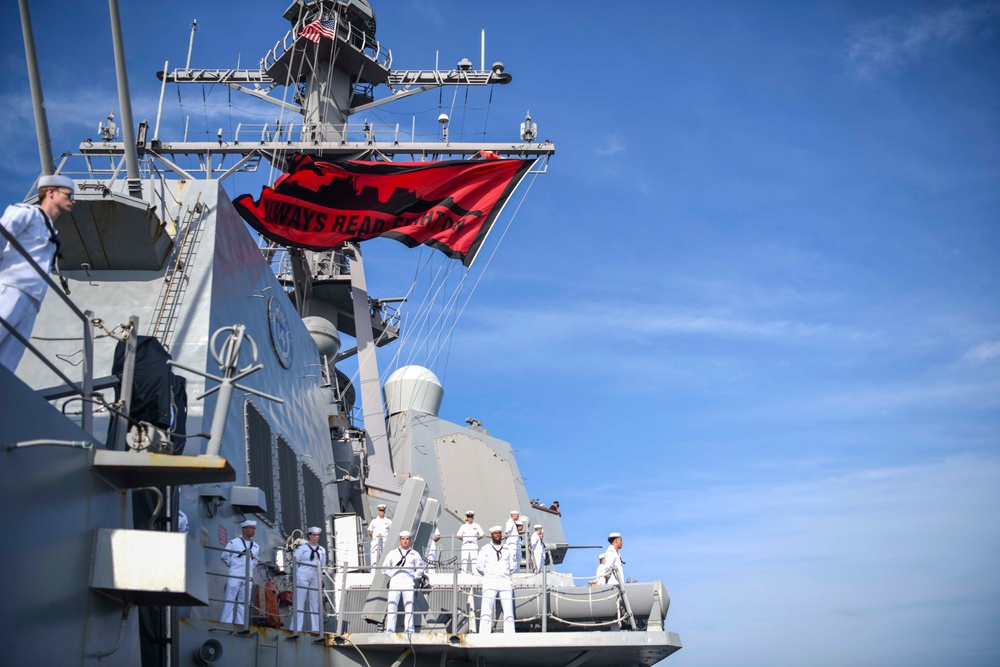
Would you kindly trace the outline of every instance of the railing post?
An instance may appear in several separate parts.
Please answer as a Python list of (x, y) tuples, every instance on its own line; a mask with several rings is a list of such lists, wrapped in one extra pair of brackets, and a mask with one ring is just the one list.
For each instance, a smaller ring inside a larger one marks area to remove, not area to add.
[(338, 636), (343, 634), (344, 616), (344, 597), (346, 594), (346, 587), (347, 565), (346, 561), (340, 564), (341, 580), (339, 594), (339, 599), (337, 605), (337, 620), (336, 633)]
[(82, 381), (83, 399), (81, 423), (82, 429), (91, 435), (93, 430), (93, 405), (91, 401), (93, 390), (93, 341), (91, 323), (93, 312), (88, 310), (84, 312), (85, 321), (83, 323), (83, 376)]
[(317, 594), (316, 631), (322, 634), (325, 630), (325, 626), (323, 610), (323, 595), (322, 566), (321, 561), (317, 560), (316, 562), (317, 576), (317, 583), (316, 590)]
[[(111, 448), (118, 451), (127, 451), (126, 436), (129, 429), (129, 423), (127, 419), (130, 413), (136, 355), (137, 351), (138, 317), (133, 315), (130, 319), (130, 326), (124, 341), (125, 347), (120, 394), (120, 411), (124, 417), (117, 417), (116, 437), (114, 443), (108, 443)], [(85, 346), (88, 338), (85, 334)]]
[(548, 601), (547, 570), (544, 565), (544, 552), (543, 555), (541, 565), (542, 582), (541, 601), (541, 628), (543, 633), (547, 632)]
[(252, 590), (251, 568), (252, 552), (249, 547), (244, 553), (244, 570), (244, 597), (242, 602), (244, 614), (243, 629), (248, 631), (250, 622), (250, 601)]
[(452, 616), (452, 635), (458, 635), (458, 609), (459, 601), (458, 582), (459, 568), (456, 567), (453, 572), (453, 593)]

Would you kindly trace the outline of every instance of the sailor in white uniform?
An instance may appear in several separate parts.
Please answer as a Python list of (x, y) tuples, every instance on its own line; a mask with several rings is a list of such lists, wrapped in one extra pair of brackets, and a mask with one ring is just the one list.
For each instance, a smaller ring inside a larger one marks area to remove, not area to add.
[(599, 563), (596, 570), (595, 579), (590, 583), (595, 586), (600, 586), (608, 583), (609, 571), (606, 564), (606, 554), (603, 552), (598, 555)]
[[(241, 524), (242, 535), (234, 538), (227, 543), (226, 550), (222, 554), (221, 559), (228, 567), (228, 576), (225, 588), (225, 600), (221, 620), (239, 625), (244, 624), (244, 604), (247, 599), (255, 568), (259, 561), (259, 545), (253, 541), (257, 521), (247, 520)], [(247, 566), (247, 553), (249, 553), (249, 570)]]
[(424, 561), (416, 551), (410, 548), (411, 536), (409, 531), (400, 531), (399, 547), (388, 552), (382, 564), (389, 579), (389, 589), (387, 601), (385, 632), (390, 633), (396, 632), (396, 620), (398, 605), (401, 599), (404, 607), (404, 632), (411, 634), (414, 632), (413, 611), (414, 589), (414, 580), (423, 575)]
[(545, 552), (544, 535), (544, 530), (541, 524), (534, 524), (534, 532), (531, 536), (529, 544), (535, 571), (541, 571), (544, 565)]
[(520, 539), (520, 536), (517, 525), (520, 515), (519, 510), (513, 510), (510, 512), (510, 516), (503, 529), (503, 536), (505, 541), (513, 546), (515, 546), (516, 541)]
[(520, 533), (522, 521), (520, 519), (520, 515), (519, 510), (512, 510), (503, 530), (504, 540), (511, 548), (516, 556), (518, 567), (515, 571), (520, 568), (521, 548), (521, 537)]
[(436, 526), (431, 539), (427, 546), (426, 553), (427, 572), (435, 572), (437, 563), (437, 543), (441, 538), (441, 534), (438, 528)]
[[(604, 567), (607, 574), (607, 583), (612, 584), (619, 584), (623, 589), (625, 582), (625, 578), (623, 568), (624, 562), (621, 557), (620, 552), (623, 542), (621, 534), (617, 532), (611, 532), (608, 537), (609, 546), (605, 553)], [(625, 617), (626, 611), (623, 601), (619, 596), (618, 603), (618, 611), (619, 617)], [(611, 625), (609, 630), (613, 631), (617, 631), (621, 629), (620, 621)]]
[(295, 549), (292, 557), (295, 569), (295, 589), (294, 594), (295, 612), (291, 621), (290, 629), (294, 631), (302, 631), (306, 629), (306, 618), (308, 615), (308, 625), (313, 632), (321, 631), (322, 625), (319, 613), (319, 596), (320, 568), (326, 567), (327, 561), (326, 549), (318, 544), (323, 529), (319, 527), (309, 527), (307, 533), (308, 541)]
[(609, 534), (608, 541), (610, 545), (605, 553), (605, 564), (607, 571), (608, 579), (608, 583), (625, 583), (625, 578), (623, 568), (625, 562), (621, 557), (620, 552), (623, 543), (621, 534), (617, 532), (613, 532)]
[(378, 565), (387, 538), (391, 528), (391, 520), (385, 517), (386, 507), (383, 503), (377, 506), (378, 516), (369, 521), (368, 534), (370, 538), (370, 562), (373, 567)]
[(498, 525), (490, 528), (491, 542), (480, 550), (476, 563), (476, 570), (482, 577), (482, 596), (479, 632), (485, 634), (492, 633), (492, 623), (496, 598), (500, 598), (503, 615), (503, 633), (515, 633), (512, 584), (511, 576), (519, 568), (513, 545), (504, 539), (503, 529)]
[(484, 531), (478, 523), (474, 522), (474, 512), (470, 510), (465, 513), (466, 519), (466, 523), (457, 531), (456, 536), (462, 540), (462, 544), (461, 557), (459, 566), (460, 570), (472, 571), (479, 551), (478, 543), (485, 535)]
[[(38, 205), (20, 204), (9, 205), (0, 219), (0, 225), (16, 240), (43, 271), (49, 272), (54, 266), (58, 251), (58, 244), (55, 221), (64, 214), (72, 212), (75, 202), (75, 185), (69, 177), (58, 175), (49, 175), (39, 178)], [(0, 236), (0, 317), (25, 339), (29, 338), (48, 284), (23, 255), (10, 244), (6, 237)], [(15, 371), (25, 350), (23, 344), (8, 331), (7, 327), (0, 325), (0, 365)]]

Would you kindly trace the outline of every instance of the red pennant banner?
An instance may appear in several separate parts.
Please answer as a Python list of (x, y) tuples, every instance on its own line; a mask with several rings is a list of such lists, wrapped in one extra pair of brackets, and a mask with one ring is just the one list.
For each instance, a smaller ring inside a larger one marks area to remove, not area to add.
[(290, 171), (279, 178), (272, 187), (264, 187), (257, 202), (248, 193), (237, 197), (233, 204), (243, 218), (266, 238), (288, 246), (317, 250), (333, 248), (346, 241), (361, 241), (377, 237), (393, 238), (411, 247), (426, 244), (470, 265), (506, 201), (535, 160), (496, 159), (401, 163), (352, 161), (321, 162), (304, 155), (292, 157)]

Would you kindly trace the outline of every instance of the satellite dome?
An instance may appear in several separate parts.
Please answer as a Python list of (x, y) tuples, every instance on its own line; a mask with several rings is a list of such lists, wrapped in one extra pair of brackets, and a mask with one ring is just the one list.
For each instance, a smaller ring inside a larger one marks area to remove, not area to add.
[(427, 414), (437, 417), (443, 396), (443, 388), (439, 380), (433, 372), (426, 368), (414, 365), (410, 365), (399, 368), (389, 376), (383, 390), (389, 416), (408, 410)]
[(324, 318), (315, 316), (309, 316), (302, 319), (308, 332), (315, 343), (321, 355), (326, 355), (327, 358), (332, 360), (337, 354), (341, 347), (341, 343), (338, 332), (333, 324), (328, 320)]

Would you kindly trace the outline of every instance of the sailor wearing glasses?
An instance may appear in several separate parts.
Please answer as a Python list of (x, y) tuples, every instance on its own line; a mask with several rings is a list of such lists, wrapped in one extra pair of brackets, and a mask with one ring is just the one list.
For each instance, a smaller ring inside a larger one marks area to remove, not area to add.
[[(44, 272), (49, 272), (53, 267), (58, 251), (55, 223), (62, 215), (72, 211), (75, 203), (75, 185), (69, 177), (58, 175), (50, 175), (39, 178), (38, 204), (15, 204), (7, 207), (0, 221), (4, 231), (15, 239)], [(0, 317), (22, 337), (28, 340), (48, 284), (24, 256), (4, 236), (0, 236)], [(7, 326), (0, 325), (0, 364), (13, 372), (18, 365), (25, 349), (21, 342), (9, 332)]]

